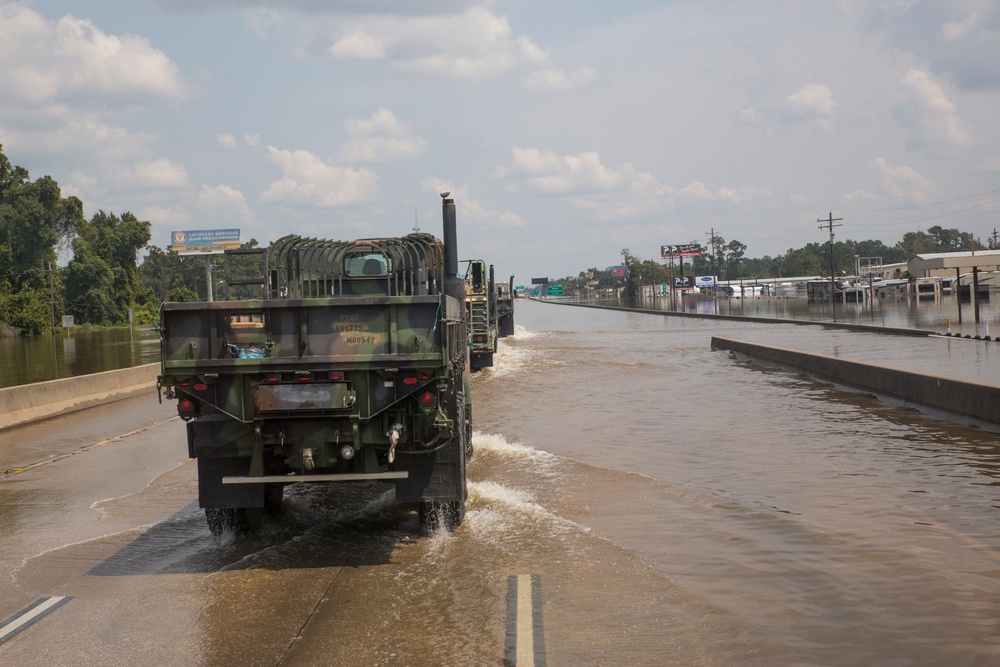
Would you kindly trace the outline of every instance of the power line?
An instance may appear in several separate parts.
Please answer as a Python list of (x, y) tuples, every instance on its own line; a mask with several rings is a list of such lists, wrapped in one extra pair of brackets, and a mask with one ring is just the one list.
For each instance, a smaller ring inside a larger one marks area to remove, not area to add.
[[(976, 209), (1000, 201), (1000, 197), (963, 209), (934, 216), (900, 222), (880, 223), (871, 223), (869, 226), (875, 227), (884, 226), (911, 225), (916, 223), (939, 219), (960, 213)], [(884, 209), (887, 210), (894, 210), (892, 209)]]
[(886, 212), (891, 211), (906, 210), (956, 202), (996, 193), (1000, 192), (1000, 188), (985, 192), (942, 201), (916, 205), (900, 207), (875, 209), (840, 209), (846, 212), (858, 213), (865, 212)]

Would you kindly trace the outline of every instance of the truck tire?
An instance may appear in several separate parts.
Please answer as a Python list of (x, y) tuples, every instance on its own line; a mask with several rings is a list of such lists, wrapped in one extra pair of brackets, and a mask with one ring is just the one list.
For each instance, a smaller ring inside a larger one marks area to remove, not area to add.
[(459, 501), (429, 501), (421, 502), (419, 506), (419, 517), (420, 525), (433, 532), (443, 528), (449, 532), (457, 529), (461, 524), (464, 518), (465, 508), (465, 500)]
[(205, 511), (207, 524), (212, 535), (218, 537), (227, 531), (234, 533), (237, 537), (245, 537), (257, 531), (260, 527), (263, 516), (263, 508), (206, 508)]
[(474, 454), (474, 450), (472, 438), (472, 407), (471, 403), (465, 403), (465, 433), (466, 435), (465, 450), (466, 461), (471, 460)]

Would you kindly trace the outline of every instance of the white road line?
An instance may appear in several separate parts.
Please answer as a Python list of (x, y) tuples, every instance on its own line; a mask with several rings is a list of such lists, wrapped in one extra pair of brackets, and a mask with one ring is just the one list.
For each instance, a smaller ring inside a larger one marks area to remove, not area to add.
[(48, 598), (44, 598), (34, 606), (29, 608), (22, 612), (0, 628), (0, 645), (15, 635), (69, 600), (72, 596), (55, 596)]
[(516, 662), (517, 667), (534, 667), (534, 632), (532, 591), (530, 574), (519, 574), (517, 578), (517, 629)]

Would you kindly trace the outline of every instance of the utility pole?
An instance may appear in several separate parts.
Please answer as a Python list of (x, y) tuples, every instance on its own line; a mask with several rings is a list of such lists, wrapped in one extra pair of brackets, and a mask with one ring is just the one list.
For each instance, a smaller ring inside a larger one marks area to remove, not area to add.
[(714, 307), (714, 313), (718, 315), (718, 291), (715, 258), (715, 241), (714, 226), (710, 232), (711, 258), (712, 288)]
[(834, 222), (843, 220), (843, 218), (833, 218), (831, 210), (826, 220), (819, 218), (816, 222), (826, 223), (819, 226), (820, 231), (827, 227), (830, 237), (830, 261), (831, 283), (831, 293), (832, 313), (833, 321), (836, 322), (836, 287), (834, 267), (834, 227), (843, 226), (840, 224), (834, 225)]
[(50, 289), (50, 303), (51, 325), (51, 331), (54, 335), (55, 331), (54, 304), (54, 273), (52, 265), (50, 261), (49, 263)]
[(989, 246), (990, 249), (1000, 249), (1000, 243), (998, 243), (998, 232), (996, 228), (994, 228)]

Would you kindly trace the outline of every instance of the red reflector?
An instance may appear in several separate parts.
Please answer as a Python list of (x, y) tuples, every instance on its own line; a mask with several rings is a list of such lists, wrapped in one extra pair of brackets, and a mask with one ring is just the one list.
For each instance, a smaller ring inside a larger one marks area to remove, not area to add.
[(203, 391), (208, 389), (208, 385), (203, 383), (197, 383), (199, 384), (195, 384), (193, 388), (198, 391)]
[(276, 383), (280, 381), (280, 377), (276, 376), (271, 376), (266, 379), (267, 382), (272, 383)]
[(428, 378), (431, 376), (424, 374), (422, 376), (421, 374), (421, 379), (424, 380), (430, 379)]
[(483, 335), (477, 335), (477, 341), (481, 341), (485, 338), (484, 337)]
[(433, 407), (436, 403), (436, 397), (430, 392), (425, 392), (419, 396), (418, 401), (419, 405), (423, 407)]
[(417, 383), (417, 379), (413, 377), (407, 377), (403, 379), (403, 383), (406, 385), (414, 385)]
[(178, 415), (185, 419), (189, 419), (195, 416), (196, 412), (196, 404), (190, 399), (182, 399), (178, 401)]

